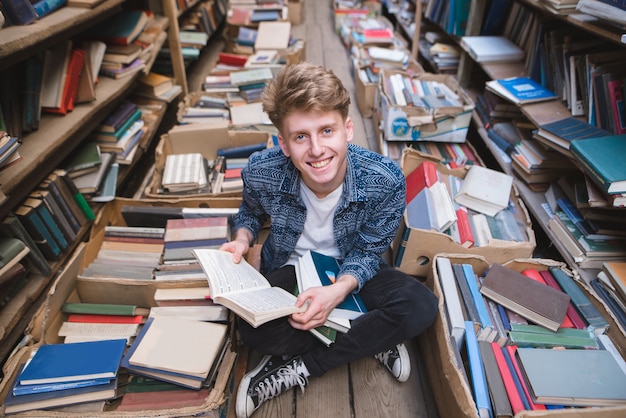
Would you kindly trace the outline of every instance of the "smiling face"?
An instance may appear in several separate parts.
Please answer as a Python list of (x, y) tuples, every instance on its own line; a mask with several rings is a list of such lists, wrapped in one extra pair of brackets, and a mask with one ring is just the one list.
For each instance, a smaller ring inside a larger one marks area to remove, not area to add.
[(279, 145), (285, 154), (289, 157), (300, 172), (304, 182), (319, 198), (324, 197), (342, 184), (345, 177), (347, 166), (346, 156), (348, 143), (353, 139), (353, 123), (349, 117), (344, 121), (339, 111), (320, 111), (316, 112), (292, 111), (284, 118), (279, 139)]

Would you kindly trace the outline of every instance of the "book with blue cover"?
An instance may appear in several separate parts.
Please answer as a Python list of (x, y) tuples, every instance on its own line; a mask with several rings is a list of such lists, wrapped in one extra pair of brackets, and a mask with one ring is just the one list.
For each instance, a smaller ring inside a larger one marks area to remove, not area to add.
[[(298, 261), (300, 267), (298, 270), (306, 275), (302, 281), (301, 292), (312, 286), (326, 286), (334, 283), (339, 274), (340, 268), (340, 262), (335, 258), (313, 251), (307, 251)], [(352, 320), (368, 311), (359, 294), (351, 293), (333, 311), (329, 317), (337, 317)]]
[(68, 382), (90, 379), (103, 378), (115, 379), (126, 345), (126, 339), (116, 339), (99, 341), (61, 344), (50, 344), (42, 345), (18, 378), (20, 384), (25, 385)]
[(528, 77), (514, 77), (510, 78), (491, 80), (485, 83), (485, 87), (489, 90), (509, 101), (517, 105), (553, 100), (557, 99), (557, 95), (552, 91), (543, 86), (536, 81)]

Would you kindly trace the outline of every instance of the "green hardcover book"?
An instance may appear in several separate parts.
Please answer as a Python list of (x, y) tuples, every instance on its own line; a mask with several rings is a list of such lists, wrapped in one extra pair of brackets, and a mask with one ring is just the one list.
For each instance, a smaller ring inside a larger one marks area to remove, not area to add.
[(29, 247), (30, 251), (28, 258), (36, 269), (44, 276), (49, 276), (51, 273), (51, 268), (46, 259), (46, 258), (24, 226), (17, 217), (12, 213), (7, 215), (0, 225), (0, 231), (7, 236), (11, 236), (20, 240)]
[(625, 155), (626, 151), (626, 134), (614, 135), (572, 141), (570, 145), (570, 150), (575, 159), (583, 165), (584, 169), (596, 183), (609, 193), (626, 193), (626, 166), (620, 158), (614, 158), (618, 155)]
[(89, 303), (83, 303), (77, 302), (75, 303), (65, 303), (62, 308), (62, 311), (66, 313), (91, 314), (112, 315), (138, 315), (147, 316), (149, 313), (149, 308), (142, 308), (134, 305), (122, 304), (111, 304)]
[(0, 268), (4, 267), (12, 260), (21, 253), (26, 246), (21, 240), (15, 238), (9, 237), (0, 237)]
[(27, 198), (24, 203), (25, 206), (29, 206), (36, 210), (46, 227), (50, 232), (62, 251), (66, 250), (69, 246), (69, 244), (56, 221), (54, 219), (49, 209), (45, 205), (45, 203), (41, 200), (33, 198)]
[(598, 344), (596, 338), (590, 337), (579, 337), (556, 333), (549, 334), (545, 333), (514, 331), (509, 331), (508, 335), (511, 343), (520, 347), (536, 347), (549, 348), (562, 347), (570, 349), (598, 349)]
[(100, 149), (96, 141), (89, 140), (82, 143), (75, 151), (65, 164), (64, 163), (65, 171), (71, 176), (78, 176), (92, 171), (96, 171), (101, 162), (101, 156)]
[(595, 307), (590, 300), (574, 281), (575, 280), (558, 268), (554, 267), (549, 267), (549, 271), (550, 271), (561, 288), (565, 292), (569, 295), (576, 309), (589, 325), (593, 327), (596, 334), (603, 334), (609, 326), (607, 321)]
[(64, 181), (73, 197), (83, 212), (86, 217), (89, 221), (93, 221), (95, 219), (95, 215), (85, 198), (82, 194), (78, 189), (73, 181), (67, 174), (63, 175), (59, 174), (59, 178), (60, 178)]
[(117, 142), (136, 121), (141, 118), (142, 114), (141, 109), (137, 108), (131, 115), (120, 127), (119, 129), (113, 132), (96, 132), (96, 139), (99, 140), (111, 142)]
[(28, 206), (22, 205), (15, 210), (15, 214), (26, 229), (47, 260), (55, 261), (59, 259), (61, 254), (61, 250), (56, 241), (40, 217), (37, 211), (33, 208)]

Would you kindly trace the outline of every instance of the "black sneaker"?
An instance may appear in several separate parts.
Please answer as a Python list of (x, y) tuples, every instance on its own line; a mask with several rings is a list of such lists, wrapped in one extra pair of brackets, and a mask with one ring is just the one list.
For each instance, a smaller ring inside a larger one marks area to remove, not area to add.
[(239, 386), (236, 401), (236, 414), (237, 418), (247, 418), (264, 402), (282, 393), (295, 386), (299, 386), (303, 392), (308, 382), (308, 372), (300, 356), (298, 356), (284, 361), (281, 356), (274, 356), (266, 355), (255, 369), (247, 373), (243, 378)]
[(376, 354), (374, 357), (382, 363), (392, 374), (399, 382), (404, 382), (408, 380), (411, 370), (410, 357), (407, 349), (403, 342), (402, 343), (389, 350)]

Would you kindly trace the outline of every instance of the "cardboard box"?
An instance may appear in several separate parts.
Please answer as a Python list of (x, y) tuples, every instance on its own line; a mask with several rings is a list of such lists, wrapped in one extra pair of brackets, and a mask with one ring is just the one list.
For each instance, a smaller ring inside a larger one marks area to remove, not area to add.
[[(30, 322), (21, 346), (11, 354), (3, 366), (4, 377), (0, 383), (0, 399), (4, 399), (17, 375), (20, 365), (26, 361), (33, 350), (43, 344), (61, 343), (62, 339), (58, 335), (58, 330), (67, 317), (61, 310), (63, 303), (70, 301), (76, 302), (85, 301), (77, 289), (77, 278), (79, 269), (85, 254), (86, 244), (81, 243), (71, 259), (52, 285), (44, 301)], [(235, 374), (234, 370), (237, 354), (230, 348), (220, 365), (215, 384), (202, 406), (154, 410), (145, 410), (138, 412), (126, 412), (122, 416), (133, 417), (173, 417), (200, 416), (218, 418), (226, 415), (229, 407), (230, 391), (234, 383)], [(77, 413), (69, 412), (42, 411), (38, 412), (31, 411), (10, 415), (17, 417), (43, 416), (64, 418), (71, 417), (118, 417), (122, 415), (114, 410), (119, 398), (104, 412)], [(92, 301), (98, 303), (126, 303), (130, 301), (124, 291), (111, 288), (94, 292)], [(148, 293), (154, 291), (148, 286), (143, 286), (144, 297), (134, 301), (141, 306), (149, 297)], [(2, 406), (0, 414), (5, 415)]]
[[(426, 277), (430, 270), (433, 259), (439, 253), (450, 253), (479, 255), (486, 258), (490, 262), (503, 263), (511, 259), (531, 257), (536, 245), (536, 240), (529, 215), (514, 186), (509, 199), (518, 210), (518, 222), (523, 222), (528, 241), (522, 242), (507, 241), (495, 239), (490, 240), (488, 245), (477, 247), (466, 248), (452, 239), (449, 235), (431, 230), (418, 229), (409, 227), (405, 216), (392, 245), (393, 259), (395, 267), (408, 274), (416, 276)], [(411, 148), (406, 148), (403, 152), (401, 164), (405, 177), (424, 161), (431, 159), (421, 155)], [(464, 178), (468, 169), (450, 169), (443, 165), (438, 163), (437, 168), (440, 173)], [(403, 251), (399, 265), (395, 258)]]
[[(353, 66), (354, 72), (355, 95), (358, 108), (364, 118), (372, 118), (375, 111), (376, 94), (379, 84), (365, 79), (361, 76), (361, 71), (366, 65), (361, 63), (356, 59)], [(407, 69), (417, 74), (425, 72), (424, 71), (423, 67), (416, 61), (411, 58), (408, 65)], [(409, 51), (405, 52), (410, 55)]]
[(372, 17), (380, 16), (382, 12), (382, 5), (380, 1), (374, 0), (366, 0), (361, 2), (361, 8), (342, 8), (337, 2), (333, 1), (333, 8), (335, 27), (336, 31), (339, 35), (344, 19), (348, 19)]
[(396, 106), (391, 99), (392, 94), (382, 80), (390, 75), (399, 72), (383, 70), (377, 93), (379, 102), (380, 119), (383, 123), (381, 128), (387, 141), (429, 141), (461, 143), (465, 142), (474, 107), (473, 101), (460, 86), (453, 75), (425, 73), (419, 74), (412, 78), (426, 81), (438, 81), (443, 83), (459, 96), (462, 106), (457, 106), (432, 110), (411, 106)]
[(118, 278), (104, 278), (82, 277), (81, 273), (96, 257), (104, 239), (105, 227), (109, 225), (118, 226), (125, 226), (126, 224), (121, 214), (121, 210), (124, 205), (136, 206), (161, 207), (167, 208), (176, 207), (207, 208), (239, 208), (241, 198), (230, 197), (232, 198), (211, 198), (179, 200), (132, 199), (118, 198), (106, 204), (99, 213), (91, 229), (89, 240), (84, 245), (83, 255), (79, 269), (77, 273), (76, 286), (77, 293), (82, 301), (95, 303), (102, 298), (102, 294), (116, 295), (115, 299), (123, 303), (133, 303), (142, 306), (156, 306), (153, 296), (156, 289), (163, 288), (196, 287), (207, 285), (206, 279), (186, 280), (153, 280), (149, 281)]
[(298, 25), (304, 22), (304, 0), (289, 0), (287, 4), (288, 10), (288, 17), (290, 22), (294, 25)]
[(168, 200), (195, 199), (202, 197), (234, 197), (241, 196), (241, 192), (202, 193), (186, 195), (177, 195), (160, 193), (163, 172), (167, 156), (171, 154), (177, 154), (197, 152), (201, 153), (208, 161), (216, 160), (218, 148), (250, 145), (264, 143), (269, 147), (275, 145), (271, 133), (258, 131), (240, 131), (228, 129), (227, 124), (192, 124), (190, 125), (180, 125), (174, 128), (175, 132), (171, 131), (162, 135), (160, 140), (155, 149), (155, 166), (151, 181), (145, 189), (144, 194), (147, 198)]
[[(436, 263), (433, 263), (429, 271), (426, 285), (439, 297), (439, 316), (433, 324), (417, 338), (417, 344), (437, 407), (439, 416), (460, 418), (465, 417), (478, 418), (478, 413), (471, 389), (462, 372), (457, 365), (455, 350), (451, 342), (442, 291), (437, 274)], [(536, 417), (601, 418), (616, 418), (626, 416), (626, 405), (614, 407), (578, 408), (538, 411), (526, 411), (518, 413), (514, 418)], [(626, 337), (601, 301), (595, 297), (588, 287), (574, 274), (575, 281), (610, 323), (607, 333), (620, 351), (622, 356), (626, 355)], [(534, 268), (542, 271), (553, 265), (573, 276), (563, 263), (552, 260), (527, 258), (518, 258), (502, 264), (518, 272), (528, 268)], [(491, 264), (484, 258), (476, 255), (440, 253), (436, 257), (449, 257), (453, 263), (470, 263), (477, 275), (482, 275)]]

